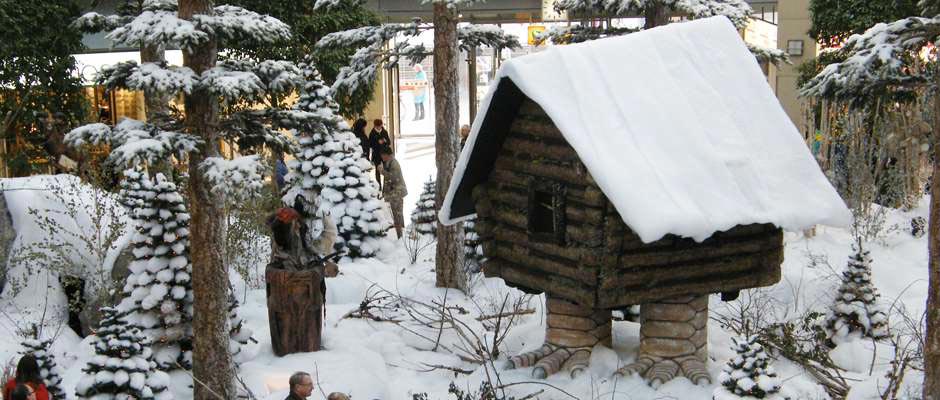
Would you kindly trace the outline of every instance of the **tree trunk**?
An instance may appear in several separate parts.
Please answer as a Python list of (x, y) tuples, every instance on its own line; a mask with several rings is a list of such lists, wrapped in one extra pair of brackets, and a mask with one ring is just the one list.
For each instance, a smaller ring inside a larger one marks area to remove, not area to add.
[(668, 21), (665, 8), (660, 2), (653, 1), (649, 3), (644, 11), (645, 22), (644, 29), (648, 29), (667, 24)]
[[(206, 177), (199, 166), (206, 158), (219, 155), (217, 125), (218, 104), (216, 99), (202, 88), (185, 97), (186, 127), (191, 133), (202, 138), (204, 143), (199, 152), (190, 155), (189, 168), (191, 250), (193, 269), (194, 312), (193, 329), (194, 333), (193, 356), (194, 399), (199, 400), (233, 399), (237, 397), (234, 382), (234, 364), (228, 348), (227, 309), (228, 278), (220, 245), (224, 243), (223, 230), (223, 213), (221, 202), (210, 193)], [(184, 65), (198, 74), (216, 65), (217, 45), (213, 39), (205, 44), (193, 47), (191, 52), (184, 50)], [(179, 17), (188, 20), (196, 13), (212, 13), (212, 0), (180, 0), (179, 5)]]
[(924, 364), (925, 362), (923, 400), (940, 400), (940, 235), (940, 190), (940, 89), (935, 88), (933, 118), (933, 147), (934, 157), (931, 181), (928, 233), (928, 295), (926, 305), (926, 335), (924, 347)]
[[(457, 135), (459, 127), (459, 106), (458, 99), (459, 87), (457, 71), (458, 60), (457, 19), (456, 11), (448, 8), (444, 2), (437, 1), (433, 3), (434, 44), (433, 73), (435, 112), (435, 138), (437, 177), (436, 205), (440, 209), (452, 178), (459, 146), (459, 141)], [(437, 233), (436, 268), (436, 286), (465, 290), (466, 280), (464, 276), (463, 235), (462, 223), (446, 227), (438, 222)]]
[[(158, 115), (166, 115), (169, 111), (169, 103), (170, 97), (164, 94), (154, 93), (150, 91), (145, 91), (144, 96), (146, 118), (148, 122), (153, 123)], [(156, 63), (165, 61), (165, 51), (162, 45), (142, 45), (140, 49), (141, 64), (149, 62)]]

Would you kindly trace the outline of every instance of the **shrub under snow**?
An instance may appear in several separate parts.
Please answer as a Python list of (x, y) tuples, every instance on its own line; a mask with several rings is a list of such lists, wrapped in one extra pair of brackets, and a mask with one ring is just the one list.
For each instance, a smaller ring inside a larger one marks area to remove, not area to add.
[(843, 273), (842, 282), (826, 321), (827, 336), (834, 344), (838, 344), (854, 334), (875, 339), (881, 339), (888, 336), (888, 317), (882, 306), (878, 304), (879, 295), (871, 280), (871, 258), (868, 251), (863, 250), (861, 245), (856, 245), (854, 254), (850, 256), (846, 269)]
[(76, 396), (80, 399), (126, 399), (149, 400), (169, 400), (173, 398), (168, 388), (169, 376), (164, 372), (157, 370), (150, 345), (150, 340), (140, 331), (139, 327), (129, 323), (124, 319), (125, 313), (113, 308), (106, 307), (101, 309), (103, 316), (94, 344), (96, 355), (89, 360), (76, 387)]
[(781, 400), (786, 398), (779, 393), (781, 383), (774, 370), (769, 364), (770, 358), (764, 350), (762, 345), (757, 342), (757, 335), (740, 338), (732, 338), (736, 354), (723, 368), (719, 376), (719, 385), (713, 393), (713, 400), (762, 399), (768, 399)]

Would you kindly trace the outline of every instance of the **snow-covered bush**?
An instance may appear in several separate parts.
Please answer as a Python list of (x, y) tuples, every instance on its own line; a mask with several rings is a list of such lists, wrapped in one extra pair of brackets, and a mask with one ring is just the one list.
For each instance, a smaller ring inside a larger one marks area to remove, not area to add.
[(465, 268), (468, 273), (479, 273), (485, 260), (483, 253), (481, 241), (479, 236), (475, 229), (475, 217), (464, 221), (463, 225), (464, 235)]
[[(416, 263), (422, 254), (428, 249), (432, 247), (436, 242), (435, 236), (421, 234), (416, 231), (416, 225), (409, 225), (406, 229), (405, 235), (403, 239), (403, 244), (407, 253), (408, 253), (410, 262), (412, 265)], [(427, 261), (431, 261), (430, 257)]]
[(230, 352), (237, 363), (240, 361), (242, 353), (242, 346), (246, 345), (251, 341), (256, 341), (252, 336), (252, 331), (244, 324), (244, 320), (239, 314), (239, 309), (240, 305), (233, 291), (230, 291), (228, 305), (229, 333), (229, 346)]
[[(5, 195), (11, 214), (17, 223), (17, 242), (9, 252), (7, 283), (3, 294), (15, 297), (23, 293), (21, 307), (42, 309), (44, 296), (29, 296), (29, 291), (51, 289), (51, 293), (59, 293), (63, 291), (59, 278), (73, 277), (85, 281), (83, 302), (90, 305), (107, 304), (111, 301), (111, 290), (120, 290), (122, 282), (115, 282), (111, 276), (111, 269), (128, 232), (127, 214), (118, 197), (97, 185), (91, 184), (71, 175), (55, 175), (4, 180)], [(98, 324), (97, 305), (81, 310), (82, 323), (87, 327)], [(65, 295), (53, 295), (52, 307), (66, 306)], [(19, 188), (30, 190), (8, 190)]]
[(411, 221), (416, 232), (423, 235), (427, 234), (431, 235), (435, 235), (437, 222), (437, 214), (435, 202), (436, 188), (436, 183), (430, 176), (428, 181), (424, 183), (424, 188), (416, 204), (416, 206), (411, 216)]
[(926, 232), (926, 228), (927, 222), (924, 217), (919, 216), (911, 219), (911, 232), (912, 236), (917, 237), (922, 237)]
[(150, 400), (169, 400), (173, 398), (168, 388), (169, 376), (165, 373), (156, 369), (156, 364), (153, 360), (149, 339), (140, 331), (139, 327), (129, 323), (124, 319), (124, 314), (113, 308), (102, 308), (104, 317), (97, 331), (94, 345), (96, 355), (90, 359), (82, 370), (83, 374), (76, 386), (76, 396), (80, 399), (127, 399)]
[(132, 240), (134, 260), (129, 267), (131, 273), (124, 288), (125, 298), (121, 305), (130, 313), (130, 317), (154, 343), (155, 359), (161, 369), (174, 369), (179, 365), (187, 369), (191, 367), (193, 294), (191, 282), (192, 266), (189, 257), (189, 224), (190, 216), (175, 185), (162, 174), (157, 174), (151, 187), (146, 184), (139, 192), (149, 203), (149, 207), (137, 210), (136, 217), (139, 221), (138, 229)]
[(713, 400), (762, 399), (785, 399), (780, 393), (781, 382), (774, 370), (769, 364), (770, 359), (762, 346), (758, 341), (758, 335), (752, 335), (747, 337), (736, 337), (732, 338), (735, 356), (727, 362), (719, 376), (720, 384), (713, 393)]
[(878, 304), (879, 295), (871, 280), (871, 258), (868, 251), (864, 250), (860, 244), (855, 244), (853, 248), (854, 252), (850, 257), (846, 268), (842, 276), (842, 282), (835, 297), (835, 301), (826, 320), (827, 338), (835, 344), (845, 340), (851, 335), (858, 335), (875, 339), (882, 339), (888, 336), (888, 316), (882, 306)]
[(40, 374), (48, 390), (51, 399), (60, 400), (65, 400), (66, 396), (62, 386), (62, 376), (64, 372), (57, 364), (54, 355), (50, 350), (53, 339), (40, 340), (34, 339), (26, 339), (21, 343), (24, 348), (23, 355), (27, 354), (31, 355), (35, 358), (40, 369)]

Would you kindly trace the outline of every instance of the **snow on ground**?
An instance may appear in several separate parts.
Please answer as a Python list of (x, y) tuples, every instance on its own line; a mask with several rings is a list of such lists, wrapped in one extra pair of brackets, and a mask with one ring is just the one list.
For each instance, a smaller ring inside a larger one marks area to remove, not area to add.
[[(240, 374), (255, 395), (264, 400), (281, 400), (287, 395), (287, 379), (295, 370), (313, 373), (315, 386), (312, 399), (322, 399), (332, 391), (346, 392), (356, 399), (409, 400), (416, 393), (428, 392), (429, 399), (453, 399), (447, 392), (451, 382), (464, 389), (476, 390), (487, 378), (509, 385), (506, 394), (518, 398), (540, 391), (539, 399), (709, 399), (716, 385), (696, 386), (682, 377), (653, 390), (637, 377), (612, 378), (615, 369), (633, 360), (637, 351), (639, 324), (615, 321), (613, 348), (595, 347), (588, 373), (573, 379), (562, 373), (541, 381), (530, 378), (531, 368), (503, 370), (498, 362), (495, 368), (483, 368), (462, 361), (453, 351), (462, 341), (452, 332), (442, 332), (436, 351), (437, 330), (418, 329), (411, 325), (342, 317), (359, 306), (372, 285), (423, 303), (442, 302), (468, 310), (467, 315), (455, 314), (486, 341), (492, 341), (492, 335), (474, 317), (493, 314), (505, 296), (515, 300), (524, 294), (506, 286), (501, 279), (476, 278), (469, 296), (434, 287), (433, 248), (427, 249), (413, 266), (401, 241), (377, 259), (340, 262), (341, 275), (327, 280), (327, 302), (322, 351), (276, 357), (271, 348), (264, 288), (249, 288), (235, 273), (231, 274), (243, 304), (240, 311), (259, 343), (245, 346)], [(778, 318), (791, 317), (807, 308), (822, 310), (829, 304), (849, 254), (852, 238), (846, 230), (818, 227), (814, 237), (808, 238), (801, 233), (787, 233), (783, 281), (758, 293), (777, 302)], [(927, 287), (927, 238), (914, 238), (907, 232), (912, 215), (927, 216), (927, 200), (911, 212), (890, 211), (886, 223), (889, 232), (870, 246), (874, 281), (886, 304), (903, 305), (911, 315), (920, 315), (924, 309)], [(850, 371), (851, 378), (858, 379), (848, 397), (854, 400), (876, 399), (884, 385), (883, 376), (893, 350), (886, 344), (873, 345), (870, 341), (853, 341), (834, 350), (831, 357)], [(406, 220), (428, 176), (434, 176), (433, 139), (425, 138), (401, 138), (398, 154), (410, 192), (405, 201)], [(538, 348), (544, 338), (544, 296), (533, 296), (527, 305), (534, 313), (519, 317), (502, 344), (500, 361), (513, 354)], [(66, 328), (52, 348), (66, 372), (64, 379), (65, 391), (72, 393), (85, 363), (93, 353), (89, 338), (81, 339)], [(794, 363), (781, 359), (774, 364), (787, 395), (794, 399), (826, 399), (825, 391)], [(731, 335), (712, 320), (709, 327), (710, 372), (716, 379), (725, 361), (732, 356)], [(172, 386), (177, 398), (188, 398), (190, 379), (185, 373), (174, 373)], [(12, 359), (20, 348), (17, 340), (0, 340), (0, 364)], [(712, 317), (734, 305), (711, 296)], [(912, 372), (905, 383), (913, 394), (923, 378)], [(2, 317), (0, 332), (10, 339), (10, 321)], [(431, 367), (437, 365), (474, 371), (468, 375)], [(8, 314), (15, 311), (6, 297), (0, 305)], [(892, 325), (901, 322), (892, 314)]]

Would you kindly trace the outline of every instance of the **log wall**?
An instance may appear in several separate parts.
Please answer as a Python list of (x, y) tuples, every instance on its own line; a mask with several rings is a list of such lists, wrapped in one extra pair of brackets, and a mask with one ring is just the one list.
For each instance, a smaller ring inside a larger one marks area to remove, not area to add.
[[(488, 262), (483, 266), (486, 276), (501, 277), (511, 285), (533, 293), (550, 292), (557, 297), (586, 307), (610, 309), (685, 295), (701, 295), (769, 285), (779, 281), (782, 258), (782, 231), (769, 224), (741, 226), (714, 235), (702, 243), (670, 235), (646, 245), (626, 225), (551, 120), (537, 104), (526, 98), (513, 122), (487, 181), (474, 189), (473, 195), (479, 217), (476, 225)], [(565, 188), (565, 243), (540, 239), (528, 232), (529, 192), (533, 180), (561, 183)]]
[[(509, 131), (487, 182), (474, 190), (474, 196), (479, 217), (476, 227), (483, 242), (484, 252), (488, 259), (484, 269), (485, 275), (501, 277), (514, 286), (533, 292), (549, 291), (560, 298), (585, 306), (594, 307), (602, 258), (595, 255), (604, 249), (604, 232), (596, 228), (604, 226), (608, 200), (598, 188), (577, 155), (541, 108), (530, 100), (525, 100)], [(563, 244), (534, 238), (528, 231), (528, 215), (530, 183), (534, 180), (562, 183), (565, 187), (565, 236)]]

